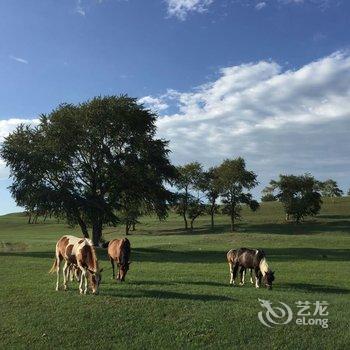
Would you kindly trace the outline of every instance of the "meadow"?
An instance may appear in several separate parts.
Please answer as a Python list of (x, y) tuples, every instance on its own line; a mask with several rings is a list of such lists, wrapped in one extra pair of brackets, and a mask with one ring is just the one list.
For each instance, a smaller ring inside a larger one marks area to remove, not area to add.
[[(350, 347), (349, 319), (350, 303), (350, 197), (325, 200), (321, 213), (299, 225), (285, 222), (283, 211), (279, 203), (264, 203), (259, 211), (254, 213), (245, 210), (235, 233), (229, 232), (229, 217), (217, 215), (215, 230), (210, 230), (210, 217), (198, 218), (193, 234), (185, 231), (180, 217), (172, 213), (164, 223), (150, 217), (143, 217), (136, 230), (129, 237), (132, 247), (131, 266), (124, 285), (111, 280), (111, 267), (107, 259), (105, 249), (98, 249), (100, 264), (104, 269), (100, 295), (79, 295), (77, 283), (71, 283), (69, 292), (55, 291), (56, 275), (48, 273), (53, 261), (55, 245), (58, 238), (64, 234), (80, 235), (78, 228), (72, 229), (54, 219), (29, 225), (24, 214), (11, 214), (0, 217), (0, 349), (102, 348), (107, 349), (186, 349), (197, 348), (220, 349), (255, 349), (259, 347), (270, 349), (345, 349)], [(251, 247), (264, 249), (276, 278), (272, 292), (265, 288), (255, 289), (249, 282), (243, 287), (231, 287), (225, 255), (230, 248)], [(272, 301), (276, 305), (281, 301), (289, 305), (297, 313), (296, 301), (328, 301), (329, 327), (297, 325), (294, 318), (290, 323), (269, 328), (260, 323), (257, 314), (262, 310), (258, 298)], [(108, 240), (123, 236), (123, 227), (105, 229), (104, 238)]]

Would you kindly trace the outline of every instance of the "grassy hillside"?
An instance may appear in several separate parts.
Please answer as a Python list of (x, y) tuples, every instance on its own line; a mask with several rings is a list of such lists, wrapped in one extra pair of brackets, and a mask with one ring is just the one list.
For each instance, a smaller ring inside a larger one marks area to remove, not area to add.
[[(55, 243), (60, 236), (67, 233), (80, 235), (78, 230), (52, 220), (34, 225), (26, 224), (27, 218), (20, 214), (13, 214), (0, 217), (0, 274), (2, 285), (0, 289), (0, 348), (119, 348), (217, 348), (252, 349), (258, 346), (276, 349), (334, 349), (347, 348), (350, 343), (349, 329), (350, 283), (350, 197), (325, 201), (321, 214), (300, 225), (286, 224), (283, 220), (283, 211), (278, 203), (265, 203), (256, 214), (245, 210), (235, 233), (229, 233), (229, 219), (218, 215), (216, 229), (211, 232), (209, 217), (199, 218), (194, 234), (185, 233), (180, 217), (172, 215), (164, 222), (159, 222), (154, 218), (144, 218), (130, 238), (132, 246), (132, 262), (126, 283), (118, 284), (111, 279), (111, 269), (104, 249), (98, 252), (104, 270), (100, 296), (79, 296), (75, 282), (69, 291), (54, 292), (56, 276), (47, 274), (53, 260)], [(269, 262), (276, 275), (274, 290), (268, 291), (264, 288), (257, 290), (248, 283), (242, 287), (230, 287), (225, 254), (227, 250), (243, 246), (263, 248), (267, 252)], [(257, 315), (261, 308), (257, 298), (286, 303), (296, 312), (296, 301), (329, 301), (329, 329), (323, 329), (319, 326), (299, 326), (294, 323), (267, 328), (259, 322)], [(104, 235), (107, 240), (124, 235), (122, 228), (107, 228)]]

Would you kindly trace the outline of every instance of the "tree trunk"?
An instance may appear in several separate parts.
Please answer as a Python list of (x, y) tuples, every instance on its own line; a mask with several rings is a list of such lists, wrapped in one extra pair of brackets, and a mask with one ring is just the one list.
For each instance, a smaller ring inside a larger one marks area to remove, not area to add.
[(184, 210), (183, 214), (183, 218), (185, 223), (185, 230), (188, 230), (188, 224), (186, 216), (186, 212)]
[(192, 219), (190, 223), (190, 228), (192, 233), (193, 232), (194, 226), (194, 220), (196, 219)]
[[(82, 220), (80, 216), (78, 216), (77, 220), (80, 227), (83, 235), (85, 238), (89, 238), (89, 236), (87, 227), (86, 223)], [(57, 219), (58, 223), (59, 223), (59, 218)]]
[(290, 216), (289, 213), (286, 213), (286, 221), (289, 221), (290, 220)]
[(231, 214), (231, 232), (234, 232), (235, 231), (234, 220), (234, 216), (235, 215)]
[(29, 211), (28, 218), (28, 224), (31, 224), (31, 214)]
[(132, 225), (132, 231), (135, 231), (136, 229), (135, 225), (136, 227), (136, 225), (134, 222)]
[(213, 202), (211, 208), (211, 228), (213, 231), (214, 227), (214, 218), (215, 206), (215, 202)]
[(126, 223), (125, 226), (125, 234), (128, 235), (129, 235), (130, 226), (129, 223)]
[(94, 219), (96, 220), (92, 225), (92, 238), (94, 246), (98, 246), (101, 240), (102, 234), (102, 220), (98, 218), (99, 219)]

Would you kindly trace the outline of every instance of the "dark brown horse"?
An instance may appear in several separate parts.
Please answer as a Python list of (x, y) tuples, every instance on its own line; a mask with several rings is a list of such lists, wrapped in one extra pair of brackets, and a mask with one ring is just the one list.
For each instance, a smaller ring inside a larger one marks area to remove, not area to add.
[(128, 269), (129, 271), (131, 249), (130, 242), (127, 238), (122, 239), (115, 239), (110, 241), (108, 245), (108, 254), (113, 270), (112, 274), (113, 280), (115, 277), (115, 271), (114, 262), (116, 262), (118, 267), (117, 281), (124, 282)]
[(227, 253), (228, 259), (230, 258), (229, 265), (230, 263), (230, 273), (231, 277), (230, 282), (233, 285), (236, 278), (238, 270), (240, 267), (241, 280), (241, 284), (245, 283), (244, 282), (244, 278), (245, 268), (254, 269), (255, 275), (255, 287), (259, 288), (262, 278), (265, 285), (268, 289), (272, 289), (272, 284), (274, 280), (274, 272), (272, 272), (267, 262), (264, 250), (254, 249), (241, 248), (237, 250), (232, 250)]

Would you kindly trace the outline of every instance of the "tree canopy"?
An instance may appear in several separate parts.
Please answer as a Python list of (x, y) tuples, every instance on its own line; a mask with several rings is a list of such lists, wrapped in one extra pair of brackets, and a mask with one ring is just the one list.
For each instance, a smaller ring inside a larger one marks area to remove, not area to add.
[(292, 217), (298, 224), (305, 216), (311, 216), (315, 215), (320, 211), (322, 202), (320, 193), (318, 191), (318, 183), (316, 179), (309, 174), (305, 174), (300, 176), (290, 175), (280, 175), (278, 180), (273, 180), (269, 183), (277, 193), (275, 196), (278, 200), (282, 202), (285, 211), (288, 217)]
[(166, 217), (166, 205), (172, 194), (165, 186), (166, 183), (173, 180), (176, 173), (168, 158), (169, 152), (167, 141), (156, 138), (156, 115), (142, 105), (138, 104), (136, 99), (123, 95), (121, 96), (98, 97), (78, 105), (62, 104), (48, 115), (41, 115), (39, 126), (33, 127), (21, 125), (6, 138), (1, 148), (1, 155), (9, 167), (13, 181), (10, 189), (19, 206), (45, 208), (58, 215), (64, 213), (70, 224), (79, 224), (84, 235), (88, 236), (88, 228), (92, 227), (93, 238), (95, 245), (100, 241), (103, 224), (115, 225), (119, 220), (115, 212), (125, 205), (125, 198), (132, 198), (133, 204), (142, 202), (144, 206), (153, 211), (161, 218)]

